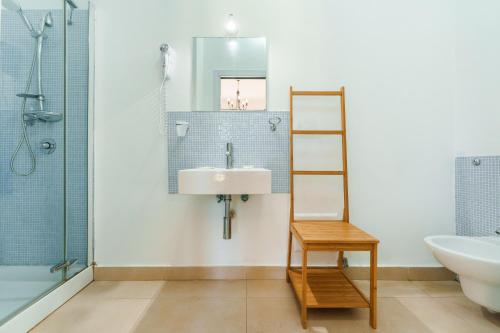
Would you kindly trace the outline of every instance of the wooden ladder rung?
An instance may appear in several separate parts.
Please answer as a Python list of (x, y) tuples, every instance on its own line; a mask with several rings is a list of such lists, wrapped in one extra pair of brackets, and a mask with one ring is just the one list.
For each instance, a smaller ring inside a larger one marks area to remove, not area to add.
[(340, 130), (292, 130), (292, 134), (303, 135), (343, 135), (344, 133), (344, 131)]
[(313, 220), (305, 219), (294, 219), (294, 223), (295, 222), (299, 223), (304, 222), (308, 223), (313, 222), (322, 222), (320, 223), (327, 222), (337, 222), (341, 223), (344, 222), (345, 224), (345, 221), (341, 220), (335, 220), (327, 219), (321, 220), (317, 219)]
[(296, 170), (291, 170), (291, 173), (295, 175), (344, 175), (344, 172), (342, 171), (314, 171)]
[(342, 96), (342, 91), (291, 91), (292, 96)]

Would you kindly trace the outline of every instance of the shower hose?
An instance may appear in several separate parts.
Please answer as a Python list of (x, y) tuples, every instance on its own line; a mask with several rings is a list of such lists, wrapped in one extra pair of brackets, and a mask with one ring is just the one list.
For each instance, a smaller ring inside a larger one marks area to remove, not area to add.
[[(20, 117), (22, 129), (22, 135), (12, 156), (10, 162), (10, 168), (13, 173), (18, 176), (26, 176), (30, 175), (35, 171), (36, 165), (36, 158), (29, 139), (27, 132), (27, 125), (24, 116), (27, 101), (27, 97), (24, 95), (23, 99)], [(22, 146), (25, 142), (30, 156), (31, 164), (30, 169), (25, 172), (18, 171), (15, 165), (15, 162)], [(34, 71), (37, 58), (36, 46), (33, 54), (33, 58), (29, 75), (28, 79), (24, 93), (28, 95), (31, 85), (31, 83)]]

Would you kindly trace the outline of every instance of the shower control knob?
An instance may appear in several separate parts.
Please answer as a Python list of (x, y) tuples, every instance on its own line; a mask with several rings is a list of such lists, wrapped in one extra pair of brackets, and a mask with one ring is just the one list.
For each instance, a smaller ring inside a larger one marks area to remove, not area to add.
[(40, 148), (44, 154), (50, 154), (54, 152), (56, 148), (56, 144), (54, 140), (52, 139), (44, 139), (40, 141)]

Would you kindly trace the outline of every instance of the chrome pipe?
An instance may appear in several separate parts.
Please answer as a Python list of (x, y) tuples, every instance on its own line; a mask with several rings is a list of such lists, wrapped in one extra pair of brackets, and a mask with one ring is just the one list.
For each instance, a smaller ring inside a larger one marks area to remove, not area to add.
[(29, 31), (30, 32), (33, 34), (34, 33), (34, 29), (31, 23), (27, 17), (25, 15), (22, 9), (20, 7), (17, 11), (18, 14), (21, 18), (23, 22)]
[(43, 94), (42, 77), (42, 57), (43, 39), (44, 37), (42, 35), (37, 38), (37, 84), (38, 96), (40, 96), (38, 99), (39, 103), (39, 111), (44, 111), (44, 98), (40, 98), (40, 97), (45, 95)]
[(231, 195), (224, 195), (223, 198), (225, 206), (225, 213), (223, 221), (223, 239), (227, 240), (232, 238), (231, 237), (231, 211), (230, 207), (231, 199), (232, 201)]
[(233, 148), (232, 143), (228, 142), (227, 144), (226, 142), (226, 154), (225, 152), (226, 158), (226, 169), (232, 169), (233, 167)]
[(78, 259), (69, 259), (55, 265), (50, 268), (50, 273), (54, 273), (59, 271), (63, 269), (67, 269), (78, 261)]

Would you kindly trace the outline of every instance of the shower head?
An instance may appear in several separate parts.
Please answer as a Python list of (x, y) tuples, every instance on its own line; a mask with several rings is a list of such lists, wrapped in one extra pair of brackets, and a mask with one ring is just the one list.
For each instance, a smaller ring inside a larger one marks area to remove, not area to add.
[(43, 20), (43, 25), (47, 26), (48, 27), (52, 27), (53, 25), (53, 18), (51, 12), (47, 12)]
[(44, 35), (45, 29), (45, 28), (54, 26), (53, 25), (53, 19), (52, 14), (49, 10), (49, 13), (48, 11), (40, 22), (39, 30), (35, 32), (32, 32), (32, 36), (35, 38), (39, 38), (40, 36)]

